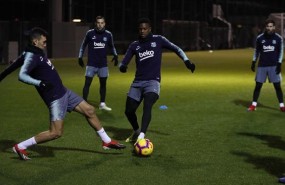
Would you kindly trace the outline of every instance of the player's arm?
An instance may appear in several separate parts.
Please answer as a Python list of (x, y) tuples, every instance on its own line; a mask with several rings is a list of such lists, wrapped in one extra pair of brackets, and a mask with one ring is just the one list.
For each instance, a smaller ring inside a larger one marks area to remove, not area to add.
[(192, 74), (195, 70), (195, 68), (196, 68), (194, 63), (192, 63), (186, 55), (184, 51), (179, 47), (173, 43), (169, 41), (169, 40), (162, 36), (161, 38), (162, 40), (162, 47), (163, 47), (172, 51), (176, 53), (177, 55), (178, 56), (183, 60), (186, 67), (190, 70), (191, 70)]
[(24, 63), (21, 68), (19, 74), (19, 81), (20, 81), (27, 84), (38, 86), (40, 86), (41, 80), (39, 80), (35, 79), (30, 76), (30, 72), (36, 67), (36, 63), (34, 62), (33, 61), (33, 54), (29, 52), (26, 55), (24, 62)]
[(132, 44), (130, 44), (122, 61), (119, 65), (119, 70), (123, 73), (125, 73), (127, 71), (127, 67), (130, 62), (132, 58), (135, 53), (134, 48), (135, 47), (133, 42)]
[(110, 33), (110, 38), (108, 44), (111, 49), (113, 56), (112, 60), (110, 61), (113, 62), (114, 62), (114, 66), (117, 66), (118, 64), (118, 55), (115, 47), (114, 44), (112, 33)]
[(279, 55), (278, 59), (278, 63), (280, 63), (281, 64), (283, 59), (284, 51), (283, 53), (284, 49), (284, 44), (282, 36), (280, 39)]
[(21, 66), (22, 66), (24, 62), (25, 52), (24, 52), (19, 56), (18, 57), (18, 58), (13, 61), (14, 62), (10, 64), (5, 70), (0, 73), (0, 80), (1, 82), (4, 78), (17, 69)]
[(283, 43), (283, 39), (281, 36), (280, 41), (280, 47), (277, 49), (279, 49), (278, 53), (279, 51), (278, 62), (277, 60), (276, 70), (276, 74), (279, 74), (281, 71), (281, 67), (283, 56), (284, 47)]
[(253, 55), (251, 66), (251, 69), (254, 73), (255, 71), (255, 69), (256, 63), (259, 57), (261, 50), (262, 45), (260, 44), (259, 43), (257, 38), (256, 41), (256, 45)]
[(82, 60), (85, 50), (85, 49), (89, 41), (88, 36), (89, 31), (88, 31), (85, 36), (81, 44), (79, 51), (78, 60), (78, 64), (82, 67), (84, 67), (84, 63), (83, 58)]

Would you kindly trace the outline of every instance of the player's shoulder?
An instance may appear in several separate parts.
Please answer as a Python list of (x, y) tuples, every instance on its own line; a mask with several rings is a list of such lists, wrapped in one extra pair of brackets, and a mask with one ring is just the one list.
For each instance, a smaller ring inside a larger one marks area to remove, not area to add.
[(274, 34), (276, 38), (281, 39), (279, 40), (283, 40), (283, 37), (279, 34), (275, 32)]
[(157, 35), (154, 35), (152, 36), (154, 40), (162, 40), (167, 41), (167, 38), (165, 36), (156, 34)]
[(134, 41), (130, 43), (130, 47), (134, 47), (138, 45), (139, 45), (139, 41), (137, 40)]
[(86, 35), (91, 35), (95, 34), (95, 33), (94, 29), (89, 29), (88, 31), (87, 29)]
[(112, 34), (111, 31), (107, 30), (105, 30), (105, 33), (108, 34)]
[(264, 33), (260, 33), (256, 38), (257, 39), (262, 39), (264, 37)]

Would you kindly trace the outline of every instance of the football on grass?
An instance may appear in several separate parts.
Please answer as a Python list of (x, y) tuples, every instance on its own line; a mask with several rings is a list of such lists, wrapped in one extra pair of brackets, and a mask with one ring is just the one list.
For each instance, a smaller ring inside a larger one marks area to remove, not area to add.
[(148, 139), (142, 139), (140, 140), (136, 143), (134, 147), (135, 147), (135, 151), (138, 155), (143, 156), (148, 156), (152, 154), (153, 150), (153, 143)]

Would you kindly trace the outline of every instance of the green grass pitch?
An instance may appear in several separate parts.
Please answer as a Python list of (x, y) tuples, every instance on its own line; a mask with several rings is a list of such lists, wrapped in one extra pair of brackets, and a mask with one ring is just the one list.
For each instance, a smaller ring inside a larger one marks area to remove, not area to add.
[[(211, 53), (207, 51), (192, 52), (186, 53), (196, 65), (196, 71), (192, 74), (174, 53), (163, 53), (161, 96), (153, 108), (152, 119), (147, 135), (154, 145), (154, 152), (149, 158), (140, 158), (133, 154), (133, 148), (132, 144), (126, 144), (127, 149), (119, 151), (104, 151), (101, 146), (101, 141), (82, 116), (74, 112), (66, 115), (64, 135), (60, 139), (32, 147), (28, 151), (32, 160), (25, 162), (18, 159), (11, 149), (14, 143), (24, 140), (48, 128), (48, 111), (34, 88), (18, 81), (18, 70), (0, 82), (0, 185), (91, 185), (95, 184), (110, 185), (163, 185), (167, 184), (178, 185), (266, 185), (278, 184), (278, 178), (285, 173), (285, 115), (280, 111), (273, 84), (265, 83), (261, 92), (256, 112), (246, 112), (247, 107), (251, 102), (254, 85), (254, 74), (250, 69), (253, 49), (215, 51)], [(124, 114), (126, 94), (133, 79), (135, 68), (133, 61), (129, 67), (127, 73), (123, 74), (111, 63), (109, 64), (110, 74), (107, 84), (107, 104), (113, 109), (112, 113), (97, 110), (97, 114), (108, 134), (113, 138), (121, 142), (131, 133), (131, 128)], [(81, 95), (84, 79), (84, 70), (77, 63), (76, 58), (70, 59), (56, 59), (52, 60), (66, 87)], [(98, 78), (94, 78), (90, 91), (89, 102), (97, 108), (99, 103)], [(159, 110), (160, 105), (168, 105), (168, 110)], [(139, 107), (138, 113), (139, 121), (143, 110)], [(7, 66), (1, 65), (1, 71)], [(281, 89), (285, 90), (283, 82)]]

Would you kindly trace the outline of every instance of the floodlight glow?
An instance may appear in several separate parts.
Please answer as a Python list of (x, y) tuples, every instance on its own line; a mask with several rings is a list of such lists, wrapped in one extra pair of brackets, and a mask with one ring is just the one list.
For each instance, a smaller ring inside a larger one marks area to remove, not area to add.
[(73, 19), (73, 22), (81, 22), (81, 19)]

